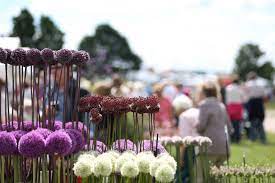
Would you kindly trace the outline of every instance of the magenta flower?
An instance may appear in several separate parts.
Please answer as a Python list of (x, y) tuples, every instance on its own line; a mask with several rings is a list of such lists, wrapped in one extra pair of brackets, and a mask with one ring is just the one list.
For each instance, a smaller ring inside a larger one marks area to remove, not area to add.
[(46, 148), (48, 153), (51, 154), (57, 154), (61, 156), (64, 156), (71, 152), (72, 145), (72, 141), (69, 135), (63, 130), (59, 130), (52, 133), (47, 137), (46, 142)]
[[(105, 153), (103, 152), (107, 151), (107, 147), (104, 143), (100, 141), (96, 141), (94, 145), (94, 141), (92, 138), (90, 141), (90, 148), (95, 151), (99, 153), (100, 154)], [(85, 147), (86, 151), (88, 149), (88, 145), (86, 145)]]
[(38, 128), (35, 130), (33, 131), (36, 132), (42, 135), (45, 140), (52, 132), (51, 130), (44, 128)]
[[(62, 124), (64, 124), (60, 121), (56, 120), (57, 121), (52, 121), (51, 123), (50, 125), (48, 120), (46, 120), (46, 124), (47, 128), (48, 128), (52, 127), (52, 125), (53, 125), (53, 130), (55, 131), (58, 130), (62, 129)], [(53, 123), (55, 124), (53, 124), (52, 123)]]
[(65, 125), (65, 129), (75, 129), (79, 131), (83, 134), (85, 139), (87, 139), (87, 131), (88, 133), (87, 126), (85, 124), (79, 121), (77, 126), (77, 122), (67, 122)]
[(19, 129), (18, 128), (18, 122), (16, 121), (12, 121), (14, 122), (10, 122), (6, 125), (7, 124), (2, 124), (2, 130), (5, 131), (11, 131)]
[(16, 139), (13, 134), (3, 131), (1, 132), (0, 133), (0, 154), (3, 155), (8, 155), (15, 154), (17, 150), (17, 143)]
[(19, 151), (20, 154), (26, 157), (33, 158), (38, 157), (45, 153), (45, 141), (42, 135), (34, 131), (33, 131), (24, 135), (20, 138), (18, 147)]
[(113, 144), (112, 147), (115, 151), (116, 150), (120, 152), (123, 152), (129, 150), (136, 152), (137, 148), (135, 144), (131, 141), (127, 139), (128, 140), (122, 139), (118, 139), (120, 140), (116, 140)]
[(18, 142), (23, 135), (27, 134), (27, 132), (22, 130), (15, 130), (17, 131), (13, 131), (9, 132), (9, 133), (13, 134), (17, 141)]
[(34, 130), (38, 128), (37, 122), (34, 122), (34, 126), (33, 127), (32, 121), (23, 121), (24, 125), (23, 126), (23, 130), (28, 131), (28, 132)]

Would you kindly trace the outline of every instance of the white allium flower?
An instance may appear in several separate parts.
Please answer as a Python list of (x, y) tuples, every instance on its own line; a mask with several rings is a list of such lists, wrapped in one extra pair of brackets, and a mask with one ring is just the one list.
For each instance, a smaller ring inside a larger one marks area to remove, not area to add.
[(201, 147), (203, 145), (210, 146), (212, 145), (212, 140), (210, 138), (206, 137), (201, 137), (199, 143)]
[(110, 175), (112, 172), (112, 163), (110, 155), (106, 154), (101, 154), (103, 155), (99, 155), (96, 159), (94, 163), (94, 172), (95, 176), (102, 176), (106, 177)]
[(146, 152), (142, 152), (137, 155), (136, 161), (140, 172), (145, 173), (149, 173), (150, 171), (150, 165), (151, 163), (155, 158), (152, 152), (148, 151)]
[(82, 161), (78, 161), (74, 164), (73, 169), (74, 173), (76, 176), (84, 178), (90, 176), (92, 173), (92, 165), (88, 162)]
[(109, 151), (103, 154), (109, 155), (110, 159), (111, 157), (112, 167), (112, 172), (115, 172), (115, 166), (116, 162), (120, 155), (117, 151)]
[(156, 158), (158, 159), (162, 162), (166, 163), (174, 170), (178, 169), (177, 168), (177, 163), (173, 157), (167, 153), (163, 153), (161, 154)]
[(130, 162), (132, 161), (127, 161), (126, 164), (125, 162), (121, 168), (121, 175), (124, 177), (134, 178), (135, 177), (139, 174), (139, 171), (137, 163), (134, 161)]
[(187, 136), (182, 139), (183, 143), (187, 146), (191, 145), (193, 141), (193, 137), (191, 136)]
[(155, 173), (155, 177), (158, 182), (169, 183), (167, 182), (172, 182), (174, 179), (176, 171), (172, 169), (169, 165), (165, 164), (163, 164), (159, 167), (158, 167)]
[(173, 136), (172, 138), (172, 142), (175, 144), (183, 144), (183, 139), (179, 136)]
[(78, 161), (82, 161), (87, 162), (85, 161), (92, 162), (96, 159), (96, 156), (94, 154), (90, 153), (84, 153), (80, 155), (79, 156), (77, 160)]
[(149, 172), (152, 177), (155, 177), (155, 174), (157, 169), (163, 162), (160, 160), (156, 158), (151, 162), (150, 167), (150, 172)]
[(115, 166), (115, 170), (116, 172), (120, 172), (121, 168), (123, 165), (125, 163), (129, 161), (132, 162), (136, 160), (136, 158), (135, 154), (134, 154), (131, 152), (127, 152), (129, 151), (125, 152), (116, 160)]

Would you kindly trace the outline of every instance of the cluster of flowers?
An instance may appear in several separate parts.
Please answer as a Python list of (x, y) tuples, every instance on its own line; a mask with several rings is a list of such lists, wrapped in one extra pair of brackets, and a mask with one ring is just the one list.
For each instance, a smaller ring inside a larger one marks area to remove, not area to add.
[(169, 145), (180, 145), (191, 146), (189, 145), (196, 146), (203, 146), (201, 145), (211, 146), (212, 144), (212, 142), (210, 138), (202, 136), (193, 137), (191, 136), (187, 136), (183, 138), (182, 138), (179, 136), (175, 136), (171, 137), (167, 136), (164, 136), (159, 139), (160, 143), (164, 145), (164, 146)]
[(123, 178), (135, 178), (141, 175), (149, 175), (155, 177), (156, 181), (161, 182), (170, 182), (174, 180), (175, 175), (177, 167), (177, 164), (173, 157), (167, 153), (163, 153), (155, 157), (153, 153), (149, 151), (144, 151), (137, 154), (131, 151), (126, 151), (122, 153), (111, 150), (113, 151), (108, 151), (102, 154), (98, 154), (94, 152), (87, 152), (80, 155), (74, 165), (73, 170), (75, 175), (82, 178), (86, 178), (90, 176), (101, 177), (110, 177), (111, 175), (120, 176)]
[(142, 97), (137, 97), (131, 98), (125, 97), (95, 96), (88, 96), (80, 99), (79, 104), (79, 111), (84, 112), (90, 112), (91, 114), (91, 120), (95, 123), (99, 123), (102, 119), (102, 114), (123, 113), (131, 112), (144, 113), (153, 113), (158, 112), (160, 107), (158, 98), (156, 96)]
[[(19, 123), (14, 121), (9, 125), (2, 125), (0, 129), (4, 130), (0, 132), (0, 155), (21, 155), (25, 157), (32, 158), (38, 157), (44, 154), (49, 154), (63, 156), (69, 155), (75, 153), (77, 153), (85, 147), (85, 141), (84, 137), (87, 133), (87, 129), (80, 121), (76, 130), (74, 127), (74, 123), (70, 122), (66, 124), (65, 129), (62, 129), (62, 122), (58, 121), (55, 121), (53, 131), (47, 128), (42, 128), (35, 125), (30, 121), (25, 121), (21, 124), (22, 128), (18, 129)], [(46, 124), (49, 125), (49, 123)]]
[(238, 166), (232, 167), (223, 166), (219, 168), (215, 167), (211, 167), (211, 172), (210, 170), (211, 176), (212, 176), (218, 179), (218, 178), (231, 177), (237, 177), (256, 178), (271, 177), (275, 178), (275, 167), (264, 167), (260, 166), (256, 167), (248, 166), (236, 167)]
[(88, 53), (84, 51), (77, 51), (65, 49), (55, 50), (55, 51), (48, 48), (45, 48), (41, 51), (35, 48), (33, 48), (26, 50), (22, 48), (18, 48), (12, 51), (8, 49), (4, 49), (0, 48), (0, 62), (5, 64), (29, 66), (34, 65), (48, 64), (50, 65), (59, 63), (69, 65), (75, 64), (78, 65), (82, 64), (91, 59)]

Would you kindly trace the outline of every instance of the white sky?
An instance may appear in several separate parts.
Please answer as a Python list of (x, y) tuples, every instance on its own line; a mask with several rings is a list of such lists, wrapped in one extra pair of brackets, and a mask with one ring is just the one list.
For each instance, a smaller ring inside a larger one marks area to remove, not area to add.
[(232, 70), (237, 51), (241, 44), (248, 42), (257, 43), (267, 54), (266, 58), (275, 61), (275, 0), (135, 0), (100, 0), (96, 1), (92, 0), (79, 0), (75, 1), (65, 0), (0, 0), (4, 2), (0, 7), (0, 34), (10, 32), (12, 23), (12, 16), (17, 15), (21, 8), (27, 7), (35, 16), (37, 23), (41, 14), (50, 16), (66, 35), (65, 39), (66, 43), (64, 47), (76, 49), (79, 43), (81, 38), (85, 35), (94, 33), (95, 27), (99, 24), (104, 23), (108, 23), (112, 26), (128, 39), (131, 47), (144, 61), (145, 65), (152, 66), (157, 69), (179, 69), (192, 70), (223, 71), (228, 72)]

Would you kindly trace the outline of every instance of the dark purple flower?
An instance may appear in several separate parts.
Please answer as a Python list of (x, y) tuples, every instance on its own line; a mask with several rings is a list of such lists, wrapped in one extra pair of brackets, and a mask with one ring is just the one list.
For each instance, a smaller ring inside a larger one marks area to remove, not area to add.
[(12, 61), (10, 56), (11, 56), (12, 51), (9, 49), (5, 49), (6, 53), (7, 53), (7, 57), (6, 62), (8, 64), (12, 64)]
[(80, 51), (76, 51), (74, 52), (73, 53), (72, 60), (72, 64), (80, 64), (85, 63), (86, 58), (84, 54), (82, 54), (84, 53)]
[(82, 54), (84, 58), (84, 60), (82, 61), (86, 62), (90, 60), (90, 56), (88, 52), (84, 51), (80, 51)]
[(157, 154), (165, 153), (167, 152), (165, 148), (162, 146), (160, 142), (156, 143), (156, 141), (147, 140), (143, 140), (143, 143), (141, 145), (141, 151), (150, 151), (154, 152), (157, 151)]
[(46, 142), (46, 148), (48, 153), (51, 154), (57, 154), (63, 156), (68, 154), (69, 153), (70, 153), (72, 146), (72, 141), (69, 135), (63, 130), (59, 130), (52, 133), (47, 137)]
[(115, 151), (116, 150), (120, 152), (123, 152), (129, 150), (137, 152), (136, 151), (137, 149), (135, 144), (131, 141), (127, 139), (128, 140), (124, 139), (118, 139), (120, 140), (116, 140), (113, 144), (112, 147)]
[(53, 50), (52, 50), (48, 48), (44, 48), (41, 52), (41, 54), (43, 61), (48, 63), (51, 62), (53, 63), (55, 61), (54, 54)]
[[(94, 141), (92, 138), (90, 141), (90, 146), (91, 150), (93, 150), (99, 153), (100, 154), (105, 153), (103, 152), (107, 151), (107, 147), (103, 142), (99, 141), (95, 141), (95, 145), (94, 142)], [(86, 145), (85, 147), (86, 151), (88, 149), (88, 145)]]
[(9, 132), (9, 133), (13, 134), (17, 141), (18, 142), (23, 135), (27, 134), (27, 132), (22, 130), (15, 130), (17, 131), (13, 131)]
[(76, 153), (83, 149), (85, 145), (85, 140), (83, 135), (82, 134), (82, 133), (75, 129), (67, 129), (65, 130), (69, 135), (71, 137), (73, 136), (74, 141), (75, 139), (76, 144), (72, 152), (72, 153)]
[(21, 48), (16, 48), (18, 49), (13, 50), (10, 56), (12, 61), (12, 64), (17, 65), (25, 65), (26, 63), (26, 52), (25, 50)]
[(75, 129), (79, 131), (83, 134), (85, 139), (87, 139), (87, 131), (88, 133), (87, 127), (84, 123), (80, 122), (76, 123), (78, 122), (67, 122), (65, 125), (65, 129)]
[(32, 49), (27, 50), (27, 60), (29, 65), (34, 65), (41, 64), (42, 59), (41, 56), (40, 50), (39, 50), (35, 48), (30, 48)]
[(70, 62), (72, 58), (72, 52), (70, 50), (66, 49), (61, 49), (57, 51), (56, 52), (56, 58), (58, 62), (63, 63), (70, 63)]
[(17, 143), (16, 139), (13, 134), (9, 133), (5, 131), (1, 131), (3, 132), (0, 132), (0, 154), (3, 155), (8, 155), (15, 154), (17, 150)]
[(4, 49), (0, 48), (0, 62), (2, 63), (6, 63), (7, 57), (7, 51)]
[(38, 128), (37, 122), (34, 122), (34, 126), (33, 127), (32, 121), (24, 121), (23, 124), (24, 122), (23, 129), (23, 130), (28, 131), (28, 132), (34, 130)]
[(51, 130), (44, 128), (38, 128), (35, 130), (33, 131), (36, 132), (42, 135), (45, 140), (52, 132)]
[(33, 158), (38, 157), (45, 153), (45, 141), (42, 135), (34, 131), (32, 131), (22, 136), (20, 140), (19, 141), (18, 149), (20, 154), (26, 157)]

